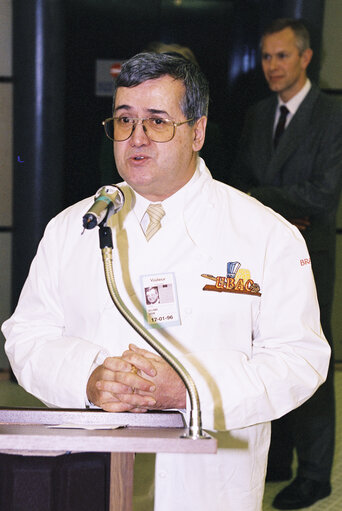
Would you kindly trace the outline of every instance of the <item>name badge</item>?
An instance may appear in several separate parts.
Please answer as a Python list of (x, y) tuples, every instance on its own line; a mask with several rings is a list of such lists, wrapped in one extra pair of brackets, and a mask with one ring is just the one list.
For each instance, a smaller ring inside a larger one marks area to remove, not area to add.
[(154, 328), (162, 326), (173, 326), (181, 324), (180, 317), (175, 276), (173, 272), (162, 274), (144, 275), (140, 277), (142, 290), (142, 302), (144, 306), (144, 314), (145, 324), (147, 328)]

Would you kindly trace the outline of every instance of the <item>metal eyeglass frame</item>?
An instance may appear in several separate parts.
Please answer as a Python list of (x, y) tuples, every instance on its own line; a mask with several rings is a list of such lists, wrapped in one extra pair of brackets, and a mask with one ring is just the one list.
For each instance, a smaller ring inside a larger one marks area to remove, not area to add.
[(130, 118), (130, 120), (134, 121), (132, 124), (132, 129), (130, 134), (124, 139), (116, 140), (108, 135), (106, 128), (107, 123), (110, 121), (114, 121), (115, 119), (119, 119), (119, 117), (112, 117), (104, 120), (102, 123), (106, 135), (110, 140), (119, 142), (128, 140), (132, 135), (137, 125), (140, 124), (142, 125), (145, 135), (152, 141), (159, 143), (163, 143), (171, 141), (174, 138), (177, 127), (190, 122), (194, 120), (194, 118), (179, 122), (175, 122), (169, 119), (161, 119), (164, 121), (170, 122), (173, 127), (173, 132), (171, 137), (167, 140), (159, 141), (153, 140), (146, 132), (146, 128), (143, 122), (151, 119), (155, 119), (153, 117), (149, 118)]

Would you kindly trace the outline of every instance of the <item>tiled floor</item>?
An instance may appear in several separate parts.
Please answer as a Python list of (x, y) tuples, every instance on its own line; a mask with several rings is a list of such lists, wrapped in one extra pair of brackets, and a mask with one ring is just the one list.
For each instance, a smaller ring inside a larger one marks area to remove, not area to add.
[[(335, 374), (336, 393), (337, 405), (337, 417), (336, 446), (335, 457), (332, 476), (332, 481), (333, 493), (327, 498), (319, 501), (314, 505), (304, 510), (307, 511), (342, 511), (342, 412), (342, 371), (338, 370)], [(0, 373), (0, 406), (33, 406), (42, 406), (38, 400), (25, 392), (22, 388), (15, 384), (5, 380), (1, 381), (2, 379)], [(268, 483), (265, 490), (263, 511), (273, 511), (272, 502), (275, 496), (287, 483)], [(139, 504), (135, 509), (146, 509), (146, 505), (141, 508)]]

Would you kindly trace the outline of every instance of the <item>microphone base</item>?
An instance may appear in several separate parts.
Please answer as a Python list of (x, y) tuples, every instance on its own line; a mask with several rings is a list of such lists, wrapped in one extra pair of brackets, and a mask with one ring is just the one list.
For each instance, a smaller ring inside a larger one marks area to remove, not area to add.
[(185, 439), (189, 439), (196, 440), (200, 439), (201, 440), (205, 440), (212, 439), (212, 437), (206, 433), (204, 432), (199, 433), (201, 434), (196, 434), (189, 431), (189, 432), (190, 433), (181, 435), (180, 438)]

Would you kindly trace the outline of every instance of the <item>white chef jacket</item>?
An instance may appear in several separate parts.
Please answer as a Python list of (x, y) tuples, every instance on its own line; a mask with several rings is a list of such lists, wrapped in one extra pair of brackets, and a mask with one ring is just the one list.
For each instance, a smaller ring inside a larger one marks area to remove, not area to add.
[[(114, 245), (114, 271), (119, 291), (127, 307), (143, 323), (141, 275), (174, 273), (180, 313), (180, 325), (154, 329), (152, 333), (181, 361), (191, 374), (199, 390), (204, 428), (217, 433), (219, 451), (216, 455), (157, 455), (155, 511), (171, 511), (177, 507), (185, 511), (214, 509), (218, 511), (260, 511), (270, 434), (270, 421), (285, 414), (309, 398), (326, 377), (331, 352), (320, 327), (318, 303), (307, 248), (298, 230), (276, 213), (245, 194), (213, 179), (200, 158), (192, 181), (163, 203), (166, 214), (162, 221), (162, 228), (147, 243), (137, 216), (137, 198), (127, 184), (121, 185), (127, 199), (124, 208), (111, 219)], [(82, 218), (94, 200), (90, 197), (66, 209), (48, 224), (13, 316), (4, 323), (5, 349), (19, 383), (29, 392), (52, 406), (80, 408), (85, 406), (86, 386), (94, 362), (99, 354), (120, 355), (131, 342), (150, 349), (115, 308), (107, 291), (96, 229), (82, 233)], [(227, 262), (240, 268), (235, 281), (227, 279)], [(251, 293), (252, 283), (258, 285), (260, 293)], [(233, 292), (231, 283), (238, 280), (240, 284)]]

